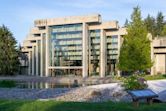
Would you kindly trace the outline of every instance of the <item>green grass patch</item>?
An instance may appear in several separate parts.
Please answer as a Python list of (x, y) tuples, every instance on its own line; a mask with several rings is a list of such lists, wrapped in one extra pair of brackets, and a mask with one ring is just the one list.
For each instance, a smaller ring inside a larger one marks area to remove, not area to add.
[(130, 103), (118, 103), (108, 102), (96, 103), (78, 102), (67, 102), (49, 101), (34, 101), (16, 100), (0, 100), (0, 111), (166, 111), (166, 103), (156, 103), (152, 105), (142, 104), (137, 108), (133, 107), (134, 106)]
[(154, 76), (150, 75), (144, 75), (143, 77), (147, 80), (155, 80), (166, 79), (166, 74), (160, 74), (156, 75), (152, 75)]
[[(140, 74), (139, 77), (142, 77), (146, 79), (147, 80), (157, 80), (166, 79), (166, 74), (163, 74), (151, 75)], [(124, 79), (129, 77), (130, 76), (127, 76), (123, 77), (114, 77), (113, 79), (122, 81), (126, 80)]]
[(16, 86), (16, 82), (11, 80), (1, 80), (0, 83), (0, 87), (7, 88), (17, 87)]

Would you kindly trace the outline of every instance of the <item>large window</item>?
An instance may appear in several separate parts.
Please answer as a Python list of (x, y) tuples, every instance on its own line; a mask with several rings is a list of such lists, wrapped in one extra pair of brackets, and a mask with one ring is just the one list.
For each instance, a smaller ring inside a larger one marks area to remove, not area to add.
[(66, 25), (52, 26), (51, 29), (51, 37), (49, 45), (50, 46), (49, 51), (50, 59), (49, 64), (50, 62), (50, 66), (82, 66), (82, 24), (69, 24), (71, 25)]
[(92, 75), (99, 75), (99, 71), (100, 61), (99, 63), (100, 57), (100, 30), (90, 30), (89, 33), (89, 74)]
[(115, 74), (116, 64), (117, 59), (118, 55), (118, 35), (114, 35), (112, 36), (107, 36), (107, 75), (114, 74)]

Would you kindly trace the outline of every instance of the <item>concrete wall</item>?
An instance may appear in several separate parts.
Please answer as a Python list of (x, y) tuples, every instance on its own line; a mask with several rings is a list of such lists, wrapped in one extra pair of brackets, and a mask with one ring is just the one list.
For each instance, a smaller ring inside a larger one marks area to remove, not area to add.
[(151, 69), (151, 73), (152, 75), (159, 74), (166, 74), (166, 39), (165, 37), (159, 38), (156, 37), (152, 42), (152, 49), (151, 51), (152, 55), (152, 59), (154, 63), (152, 68)]

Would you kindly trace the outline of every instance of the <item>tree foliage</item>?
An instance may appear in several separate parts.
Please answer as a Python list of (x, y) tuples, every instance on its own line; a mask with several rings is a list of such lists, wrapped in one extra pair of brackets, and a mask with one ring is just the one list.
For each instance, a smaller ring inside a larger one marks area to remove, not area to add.
[(7, 27), (3, 25), (4, 26), (0, 26), (0, 75), (11, 75), (15, 74), (18, 70), (19, 69), (18, 66), (19, 68), (18, 52), (16, 48), (16, 45), (17, 43), (14, 37), (13, 36), (13, 35)]
[(141, 12), (139, 7), (135, 7), (133, 12), (131, 16), (131, 22), (128, 24), (127, 29), (128, 34), (124, 36), (124, 41), (121, 48), (120, 53), (119, 59), (118, 68), (123, 71), (134, 72), (140, 70), (146, 70), (146, 69), (151, 67), (152, 65), (151, 59), (150, 56), (150, 41), (147, 37), (148, 32), (147, 34), (146, 26), (145, 26), (143, 21), (141, 18)]
[(149, 15), (145, 18), (144, 23), (145, 21), (145, 25), (146, 27), (148, 32), (152, 34), (153, 38), (159, 36), (166, 36), (165, 30), (166, 30), (165, 28), (166, 22), (164, 22), (164, 17), (162, 12), (160, 12), (156, 15), (158, 16), (155, 18), (154, 17)]
[(129, 23), (128, 19), (126, 19), (124, 26), (125, 27), (127, 27)]
[(161, 33), (161, 36), (166, 36), (166, 26), (165, 24)]
[(159, 12), (157, 15), (156, 22), (156, 34), (157, 36), (161, 36), (162, 30), (163, 32), (164, 24), (164, 17), (162, 13), (163, 12)]
[(145, 24), (146, 27), (148, 32), (152, 34), (152, 37), (155, 37), (157, 35), (156, 32), (155, 28), (156, 30), (156, 25), (155, 18), (151, 16), (148, 14), (147, 18), (144, 20)]

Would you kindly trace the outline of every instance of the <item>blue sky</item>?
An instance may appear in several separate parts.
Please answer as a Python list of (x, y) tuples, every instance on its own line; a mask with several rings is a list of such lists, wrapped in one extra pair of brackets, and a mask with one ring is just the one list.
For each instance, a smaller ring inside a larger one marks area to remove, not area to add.
[(102, 15), (102, 19), (105, 21), (112, 20), (118, 20), (121, 27), (123, 25), (126, 19), (126, 18), (130, 18), (133, 8), (134, 7), (138, 5), (141, 7), (142, 13), (142, 17), (145, 18), (148, 14), (148, 13), (154, 16), (160, 11), (162, 11), (166, 16), (166, 0), (1, 0), (0, 5), (0, 25), (4, 24), (5, 25), (10, 28), (18, 42), (21, 43), (25, 38), (31, 27), (33, 27), (33, 22), (35, 19), (46, 18), (52, 18), (68, 16), (79, 15), (84, 15), (98, 13)]

